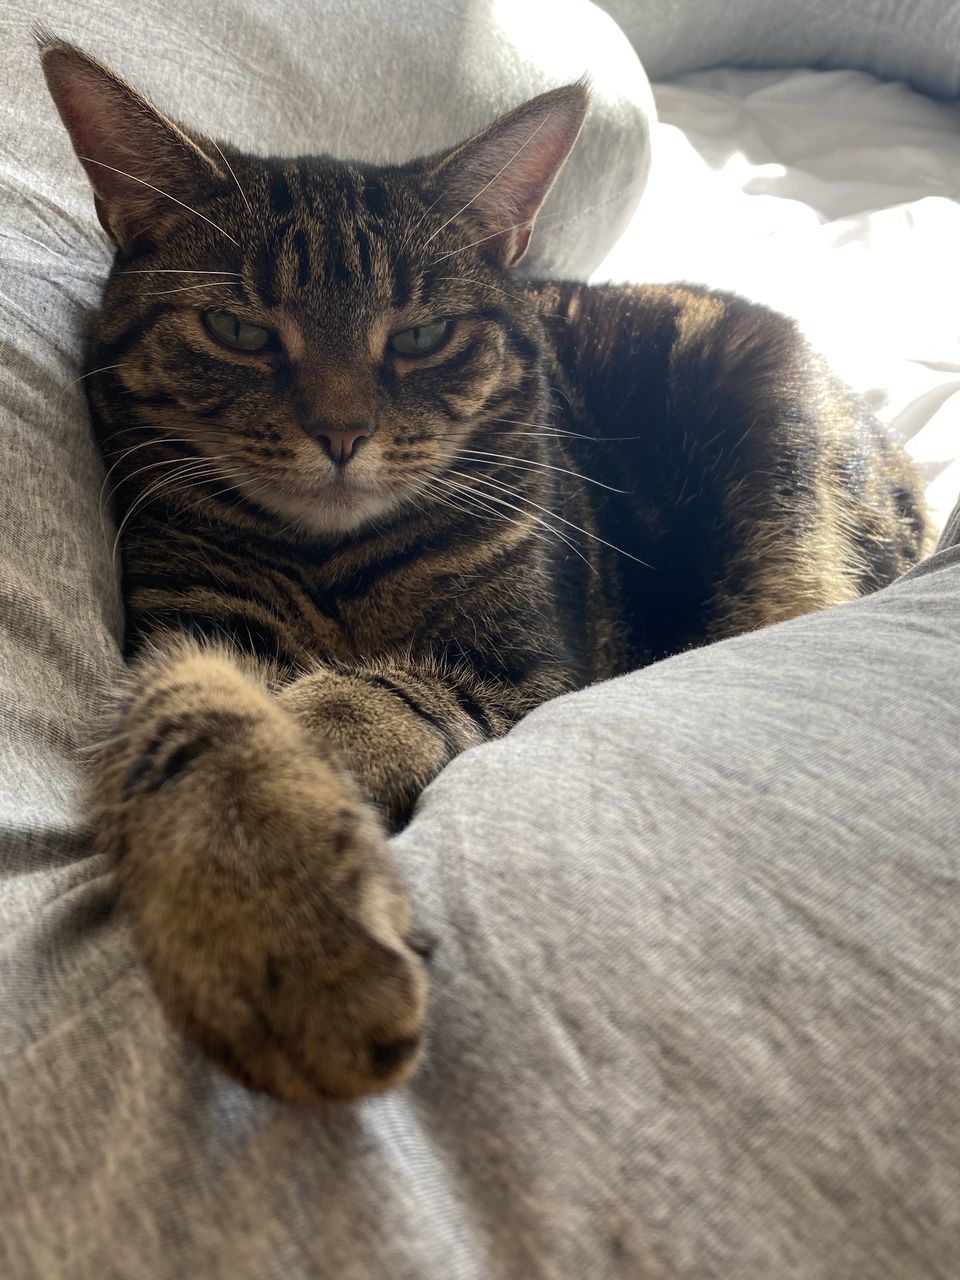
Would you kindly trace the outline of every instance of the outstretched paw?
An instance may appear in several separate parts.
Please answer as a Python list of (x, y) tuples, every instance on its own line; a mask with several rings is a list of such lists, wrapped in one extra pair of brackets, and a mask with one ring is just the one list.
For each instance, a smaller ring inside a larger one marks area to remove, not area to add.
[(121, 894), (159, 998), (171, 1019), (231, 1074), (253, 1087), (294, 1102), (354, 1098), (395, 1086), (411, 1075), (422, 1053), (427, 990), (424, 947), (413, 929), (409, 899), (379, 823), (332, 749), (326, 754), (257, 681), (214, 652), (186, 651), (147, 667), (102, 753), (96, 784), (94, 824), (99, 844), (117, 860)]

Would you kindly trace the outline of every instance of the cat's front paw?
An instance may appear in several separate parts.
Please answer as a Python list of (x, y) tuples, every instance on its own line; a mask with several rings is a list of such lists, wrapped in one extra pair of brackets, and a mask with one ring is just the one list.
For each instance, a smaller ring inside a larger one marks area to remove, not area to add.
[(101, 756), (94, 821), (98, 841), (117, 861), (121, 896), (160, 1000), (171, 1019), (230, 1073), (251, 1086), (295, 1102), (354, 1098), (399, 1084), (411, 1075), (422, 1053), (427, 990), (423, 948), (413, 930), (409, 900), (376, 817), (336, 757), (324, 754), (256, 681), (216, 654), (189, 653), (147, 668)]

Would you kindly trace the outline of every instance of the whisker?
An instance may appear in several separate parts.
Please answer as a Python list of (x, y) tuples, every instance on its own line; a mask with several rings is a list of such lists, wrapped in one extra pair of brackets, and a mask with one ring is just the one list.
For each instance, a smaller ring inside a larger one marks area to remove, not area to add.
[(243, 190), (229, 161), (219, 145), (215, 140), (210, 139), (227, 168), (243, 199), (249, 211), (252, 211), (252, 207), (248, 198)]
[(2, 256), (0, 260), (0, 265), (18, 269), (20, 275), (31, 275), (45, 283), (58, 282), (65, 276), (71, 276), (83, 282), (102, 281), (106, 273), (102, 270), (85, 269), (81, 264), (74, 264), (57, 262), (54, 267), (57, 275), (53, 274), (50, 263), (36, 261), (26, 257)]
[[(465, 277), (435, 277), (438, 281), (458, 283), (464, 283), (472, 286), (486, 288), (494, 291), (514, 301), (521, 302), (528, 301), (519, 295), (503, 289), (489, 282), (481, 280), (476, 280)], [(543, 313), (552, 315), (557, 313)]]
[(165, 296), (182, 292), (227, 286), (233, 287), (235, 283), (231, 280), (218, 280), (216, 281), (206, 281), (196, 284), (176, 287), (166, 290), (152, 291), (144, 294), (145, 297), (156, 296)]
[(13, 234), (0, 230), (0, 238), (15, 243), (22, 241), (28, 241), (44, 249), (53, 256), (61, 259), (75, 267), (86, 268), (85, 274), (100, 277), (104, 275), (106, 268), (102, 261), (101, 264), (77, 262), (75, 256), (69, 253), (65, 253), (55, 247), (19, 229)]
[(242, 273), (230, 271), (163, 268), (142, 269), (128, 269), (117, 274), (195, 274), (226, 276), (242, 278)]
[[(492, 494), (483, 494), (483, 499), (496, 504), (504, 506), (521, 514), (535, 522), (564, 543), (596, 574), (597, 571), (587, 558), (564, 533), (550, 525), (544, 520), (536, 516), (532, 513), (504, 499)], [(504, 490), (511, 493), (522, 501), (526, 501), (525, 496), (508, 489), (504, 485)], [(446, 480), (448, 475), (458, 475), (462, 477), (463, 473), (455, 472), (450, 472), (442, 478)], [(476, 491), (471, 486), (466, 486), (467, 491), (474, 495)], [(463, 491), (464, 486), (454, 486)], [(536, 536), (532, 529), (531, 536)]]
[[(106, 537), (105, 522), (105, 514), (106, 508), (119, 486), (114, 487), (104, 501), (105, 491), (111, 476), (124, 459), (134, 452), (159, 442), (151, 439), (124, 450), (105, 474), (98, 496), (98, 506), (102, 528)], [(184, 465), (201, 459), (195, 456), (191, 458), (183, 458), (163, 459), (146, 464), (123, 478), (120, 483), (131, 480), (144, 471), (178, 463)], [(170, 443), (193, 443), (189, 441), (171, 440)], [(219, 460), (229, 455), (221, 455)]]
[(443, 197), (441, 192), (431, 203), (426, 209), (418, 220), (408, 231), (404, 236), (399, 247), (398, 254), (404, 252), (413, 238), (416, 232)]
[(563, 218), (561, 222), (551, 221), (551, 229), (563, 227), (602, 208), (608, 204), (620, 198), (634, 189), (633, 184), (629, 184), (612, 193), (603, 199), (568, 216), (564, 217), (562, 211), (549, 212), (540, 216), (545, 220), (554, 220), (558, 218)]
[(145, 186), (175, 203), (190, 212), (216, 229), (236, 246), (240, 247), (238, 242), (213, 220), (180, 200), (143, 179), (105, 163), (89, 157), (80, 156), (81, 161), (98, 165)]
[[(485, 501), (468, 486), (450, 480), (444, 475), (431, 476), (431, 482), (444, 485), (450, 492), (469, 498), (476, 510), (464, 507), (459, 504), (453, 504), (456, 509), (465, 514), (476, 514), (479, 510), (488, 513), (484, 518), (495, 519), (516, 524), (522, 528), (520, 522), (506, 516), (503, 511), (498, 510)], [(530, 536), (538, 536), (533, 529), (529, 529)], [(433, 496), (439, 500), (439, 494)]]
[(171, 462), (182, 462), (182, 470), (171, 476), (161, 477), (159, 482), (146, 488), (134, 501), (125, 514), (119, 526), (115, 537), (112, 558), (115, 567), (122, 533), (134, 514), (145, 506), (148, 501), (156, 494), (163, 491), (165, 487), (169, 490), (171, 484), (186, 477), (189, 472), (192, 480), (196, 475), (202, 475), (205, 468), (209, 468), (207, 475), (217, 475), (217, 470), (205, 456), (204, 458), (185, 461), (178, 459), (165, 460)]
[(492, 430), (480, 429), (474, 431), (473, 436), (497, 435), (512, 438), (532, 438), (539, 439), (553, 443), (563, 443), (563, 439), (568, 436), (589, 440), (594, 440), (591, 436), (580, 433), (562, 431), (559, 429), (545, 426), (533, 431), (528, 432), (508, 430)]
[(576, 471), (533, 459), (521, 458), (490, 452), (467, 449), (458, 451), (459, 456), (466, 458), (468, 454), (478, 461), (490, 460), (509, 466), (520, 466), (545, 469), (571, 476), (614, 493), (623, 494), (629, 492), (594, 479)]
[[(142, 431), (149, 431), (155, 433), (158, 444), (167, 439), (176, 439), (165, 435), (152, 423), (128, 423), (105, 437), (98, 437), (98, 443), (102, 453), (104, 451), (103, 446), (110, 440), (129, 432)], [(200, 428), (193, 428), (190, 423), (181, 421), (177, 424), (182, 430), (192, 429), (199, 432)], [(216, 424), (208, 423), (208, 426)], [(182, 443), (189, 443), (187, 440)]]
[[(550, 543), (549, 539), (537, 529), (523, 525), (517, 518), (507, 516), (503, 511), (489, 505), (490, 501), (500, 501), (495, 498), (484, 499), (488, 495), (479, 495), (470, 487), (450, 480), (445, 476), (434, 476), (432, 481), (442, 484), (451, 492), (461, 496), (471, 503), (470, 507), (466, 508), (458, 504), (453, 504), (454, 508), (463, 513), (512, 524), (526, 532), (530, 536), (546, 544)], [(511, 508), (520, 511), (535, 525), (544, 525), (543, 521), (529, 512), (524, 511), (520, 508)], [(438, 494), (432, 494), (435, 500), (442, 501)], [(550, 533), (558, 533), (551, 528)]]
[(437, 3), (437, 0), (425, 0), (433, 8), (446, 13), (462, 21), (469, 17), (469, 11), (462, 13), (457, 13), (456, 11), (448, 9), (443, 5)]
[(435, 257), (431, 257), (429, 265), (433, 266), (438, 262), (443, 262), (450, 257), (456, 257), (458, 253), (462, 253), (471, 248), (476, 248), (477, 244), (484, 244), (491, 239), (495, 239), (499, 236), (503, 236), (504, 232), (515, 232), (522, 227), (532, 227), (534, 220), (526, 217), (522, 223), (513, 223), (512, 227), (499, 227), (487, 236), (482, 237), (477, 241), (472, 241), (457, 248), (453, 248), (446, 253), (440, 253)]
[[(521, 499), (534, 507), (596, 542), (650, 569), (655, 571), (655, 567), (636, 556), (573, 523), (550, 509), (537, 503), (507, 486), (487, 477), (471, 476), (469, 478), (489, 487), (494, 487)], [(463, 477), (463, 473), (452, 471), (449, 473)]]
[(448, 496), (444, 498), (441, 494), (431, 488), (427, 490), (433, 502), (438, 503), (462, 515), (485, 521), (496, 521), (512, 525), (524, 532), (527, 536), (549, 545), (549, 539), (543, 534), (481, 500), (471, 491), (454, 483), (442, 481), (442, 478), (436, 477), (446, 488)]
[[(232, 475), (243, 475), (243, 470), (228, 471), (222, 472), (215, 469), (211, 471), (194, 473), (187, 477), (183, 477), (179, 474), (169, 477), (164, 477), (162, 484), (158, 486), (154, 496), (161, 491), (167, 499), (181, 498), (199, 485), (212, 483)], [(238, 487), (235, 483), (213, 493), (205, 493), (195, 502), (187, 506), (179, 507), (169, 514), (168, 519), (175, 520), (181, 515), (185, 515), (203, 503), (208, 502), (220, 495)], [(185, 485), (177, 484), (181, 478), (187, 478), (189, 482)]]
[(410, 492), (405, 495), (405, 500), (413, 504), (422, 515), (429, 517), (429, 510), (417, 499), (428, 495), (431, 501), (460, 514), (475, 514), (467, 508), (454, 501), (448, 496), (443, 496), (438, 492), (434, 491), (432, 485), (428, 483), (415, 494)]
[[(468, 208), (489, 188), (532, 141), (549, 120), (553, 113), (551, 110), (540, 122), (528, 137), (493, 177), (478, 190), (471, 199), (452, 215), (424, 241), (423, 248), (427, 245)], [(494, 238), (504, 232), (498, 231), (484, 239)], [(451, 255), (446, 253), (433, 261), (439, 261)], [(511, 230), (516, 228), (511, 227), (504, 230)]]
[[(101, 489), (101, 497), (111, 475), (124, 460), (134, 452), (156, 445), (168, 444), (181, 444), (190, 445), (195, 442), (189, 440), (164, 436), (141, 441), (120, 452), (107, 471)], [(143, 470), (173, 462), (185, 462), (193, 460), (179, 457), (171, 459), (162, 459), (146, 465), (124, 477), (124, 481), (129, 481)], [(223, 457), (228, 455), (219, 455)]]
[[(115, 558), (124, 529), (131, 518), (148, 504), (153, 497), (163, 492), (172, 493), (177, 491), (176, 487), (179, 481), (186, 479), (201, 481), (213, 478), (220, 474), (218, 468), (198, 459), (188, 463), (182, 463), (179, 470), (163, 475), (154, 483), (145, 488), (136, 498), (122, 518), (114, 545), (114, 558)], [(183, 460), (167, 460), (171, 462)]]
[[(184, 509), (186, 511), (192, 511), (202, 503), (216, 498), (225, 493), (236, 490), (245, 494), (250, 491), (242, 489), (240, 483), (232, 483), (212, 494), (205, 494), (194, 503)], [(218, 473), (219, 478), (225, 479), (231, 476), (239, 476), (244, 477), (246, 473), (244, 468), (241, 467)], [(254, 480), (250, 488), (257, 493), (262, 492), (266, 485), (262, 479), (259, 483)]]
[(568, 436), (581, 439), (585, 439), (595, 443), (629, 442), (646, 438), (643, 434), (615, 437), (604, 436), (600, 437), (572, 431), (547, 424), (538, 424), (533, 422), (496, 417), (491, 417), (487, 421), (511, 425), (538, 427), (541, 431), (547, 431), (559, 436)]
[(105, 366), (85, 372), (67, 384), (68, 388), (76, 385), (81, 381), (94, 375), (103, 372), (121, 368), (122, 364), (118, 363), (110, 366)]

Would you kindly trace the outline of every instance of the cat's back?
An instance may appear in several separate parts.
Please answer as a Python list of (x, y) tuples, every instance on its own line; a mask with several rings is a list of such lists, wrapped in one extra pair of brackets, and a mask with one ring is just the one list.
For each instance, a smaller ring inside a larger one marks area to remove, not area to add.
[(919, 479), (904, 452), (812, 349), (791, 318), (732, 294), (690, 285), (593, 286), (556, 282), (528, 286), (543, 318), (555, 395), (554, 413), (565, 431), (563, 449), (576, 467), (625, 494), (602, 493), (595, 503), (603, 536), (654, 566), (651, 571), (612, 553), (606, 570), (616, 578), (634, 629), (634, 656), (648, 660), (696, 643), (848, 600), (891, 581), (931, 548)]

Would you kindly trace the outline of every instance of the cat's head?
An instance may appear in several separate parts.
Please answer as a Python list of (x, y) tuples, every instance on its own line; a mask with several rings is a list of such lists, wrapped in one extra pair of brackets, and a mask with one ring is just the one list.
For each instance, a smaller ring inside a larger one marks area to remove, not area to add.
[(448, 473), (475, 431), (493, 415), (520, 420), (536, 408), (537, 319), (508, 273), (525, 251), (535, 217), (580, 130), (588, 100), (582, 84), (561, 88), (528, 102), (459, 147), (406, 165), (379, 167), (321, 157), (261, 158), (220, 145), (174, 122), (102, 64), (74, 46), (47, 39), (42, 45), (43, 67), (52, 95), (93, 187), (99, 219), (118, 249), (106, 295), (95, 363), (111, 366), (96, 378), (116, 431), (119, 416), (184, 442), (241, 493), (287, 521), (313, 533), (345, 534), (408, 504), (451, 495)]

